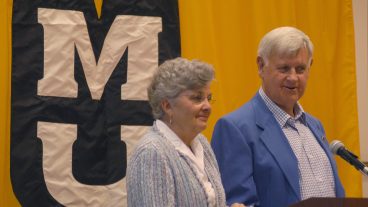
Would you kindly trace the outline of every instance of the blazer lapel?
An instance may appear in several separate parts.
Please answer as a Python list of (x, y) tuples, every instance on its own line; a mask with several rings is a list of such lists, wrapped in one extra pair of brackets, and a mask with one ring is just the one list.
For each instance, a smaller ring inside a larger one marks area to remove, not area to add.
[(335, 186), (336, 196), (339, 197), (344, 197), (345, 193), (343, 187), (339, 178), (338, 175), (336, 164), (333, 154), (330, 151), (328, 143), (324, 132), (322, 128), (321, 130), (314, 120), (313, 121), (307, 114), (306, 118), (307, 124), (310, 129), (316, 138), (318, 142), (322, 148), (325, 152), (329, 160), (330, 161), (334, 176)]
[(260, 138), (272, 155), (284, 174), (288, 182), (293, 190), (295, 194), (299, 199), (301, 198), (300, 194), (299, 179), (299, 172), (297, 163), (298, 163), (297, 159), (294, 154), (287, 139), (282, 131), (273, 115), (269, 110), (260, 96), (257, 94), (254, 100), (254, 106), (256, 117), (256, 124), (264, 130), (260, 135)]
[(328, 143), (323, 131), (319, 129), (315, 122), (312, 121), (308, 115), (306, 117), (306, 121), (309, 128), (312, 132), (313, 134), (316, 138), (318, 142), (326, 154), (331, 164), (333, 171), (334, 175), (338, 174), (337, 173), (337, 171), (334, 158), (332, 153), (330, 153), (330, 151)]
[(330, 160), (331, 160), (331, 153), (327, 153), (330, 151), (329, 148), (327, 141), (327, 140), (324, 134), (318, 127), (315, 123), (316, 122), (311, 121), (308, 115), (306, 113), (306, 120), (308, 128), (310, 129), (320, 145), (323, 149), (327, 155)]

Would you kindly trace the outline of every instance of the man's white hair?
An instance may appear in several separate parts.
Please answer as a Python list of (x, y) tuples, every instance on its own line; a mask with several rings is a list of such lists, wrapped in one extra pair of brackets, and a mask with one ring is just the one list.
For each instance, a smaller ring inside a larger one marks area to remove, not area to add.
[(297, 54), (301, 48), (305, 48), (308, 50), (309, 60), (308, 62), (310, 67), (313, 54), (313, 44), (308, 36), (300, 30), (296, 28), (287, 26), (285, 27), (280, 27), (272, 30), (265, 35), (260, 42), (258, 49), (258, 56), (262, 58), (265, 62), (267, 64), (269, 58), (275, 55), (297, 55)]

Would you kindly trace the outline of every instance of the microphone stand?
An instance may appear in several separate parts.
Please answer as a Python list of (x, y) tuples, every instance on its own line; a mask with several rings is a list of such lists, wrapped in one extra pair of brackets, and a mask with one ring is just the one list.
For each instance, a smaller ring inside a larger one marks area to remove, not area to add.
[(367, 168), (368, 162), (363, 162), (363, 163), (365, 166), (363, 170), (360, 172), (364, 173), (362, 174), (368, 177), (368, 166)]
[(358, 162), (359, 167), (352, 162), (349, 161), (350, 164), (352, 165), (364, 175), (368, 177), (368, 168), (366, 164), (367, 163), (362, 162), (359, 162), (358, 157), (358, 156), (347, 150), (347, 151), (352, 157), (356, 158), (356, 159)]

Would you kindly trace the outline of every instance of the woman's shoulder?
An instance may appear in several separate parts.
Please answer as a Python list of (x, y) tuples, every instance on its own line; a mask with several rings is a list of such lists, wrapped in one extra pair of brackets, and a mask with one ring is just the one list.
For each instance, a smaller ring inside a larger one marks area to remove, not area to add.
[(199, 134), (199, 136), (197, 138), (200, 142), (203, 147), (203, 148), (205, 152), (207, 151), (212, 153), (212, 149), (207, 138), (202, 134)]
[(158, 134), (154, 131), (153, 130), (149, 130), (140, 140), (133, 151), (132, 158), (140, 156), (140, 157), (149, 155), (154, 156), (162, 156), (167, 153), (166, 151), (167, 147), (164, 139)]
[(209, 142), (206, 136), (200, 133), (197, 137), (197, 138), (201, 143), (203, 145), (208, 145), (209, 147)]

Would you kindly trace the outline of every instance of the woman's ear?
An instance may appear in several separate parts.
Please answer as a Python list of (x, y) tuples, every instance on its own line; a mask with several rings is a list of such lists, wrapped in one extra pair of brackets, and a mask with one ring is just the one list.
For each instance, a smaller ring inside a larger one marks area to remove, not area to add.
[(171, 113), (172, 108), (170, 102), (166, 99), (165, 99), (161, 101), (161, 106), (163, 110), (165, 113), (166, 114), (170, 115)]

